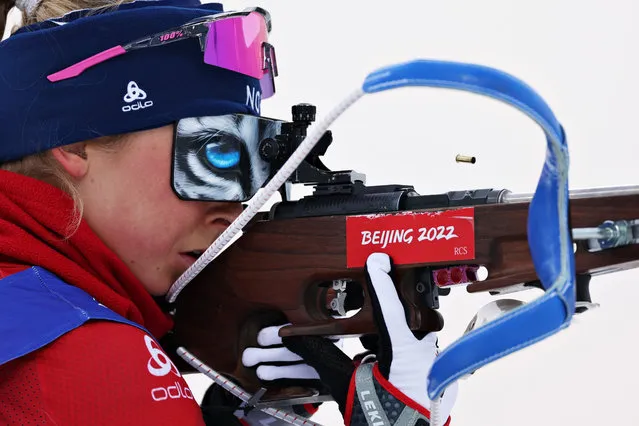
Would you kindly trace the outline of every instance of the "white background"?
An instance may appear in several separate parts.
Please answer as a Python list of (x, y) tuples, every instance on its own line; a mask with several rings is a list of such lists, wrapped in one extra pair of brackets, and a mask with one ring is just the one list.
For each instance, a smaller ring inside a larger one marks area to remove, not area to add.
[[(632, 0), (515, 2), (503, 0), (463, 1), (400, 1), (388, 2), (354, 1), (227, 1), (226, 10), (258, 5), (270, 10), (273, 20), (272, 40), (278, 55), (277, 96), (262, 103), (262, 115), (290, 120), (290, 105), (301, 102), (314, 103), (321, 118), (378, 67), (418, 58), (437, 59), (476, 63), (504, 70), (529, 84), (547, 101), (567, 132), (571, 158), (570, 188), (639, 184), (637, 168), (639, 111), (635, 105), (639, 94), (638, 3)], [(331, 127), (335, 139), (324, 160), (331, 169), (352, 169), (367, 174), (368, 184), (400, 183), (413, 184), (421, 194), (487, 187), (507, 188), (516, 192), (531, 192), (535, 189), (545, 153), (544, 135), (535, 123), (510, 106), (467, 93), (428, 88), (406, 88), (366, 96), (353, 106)], [(639, 425), (635, 384), (639, 378), (636, 307), (639, 293), (638, 270), (592, 278), (591, 294), (602, 307), (576, 318), (569, 329), (484, 368), (462, 383), (453, 415), (453, 425)], [(494, 297), (467, 293), (462, 287), (440, 301), (446, 324), (439, 337), (442, 348), (459, 338), (475, 312)], [(335, 403), (324, 405), (313, 419), (325, 425), (343, 424)], [(189, 377), (194, 393), (200, 397), (210, 381), (204, 377)], [(458, 153), (477, 156), (476, 165), (458, 164), (453, 160)], [(540, 295), (535, 291), (505, 296), (529, 300)], [(357, 341), (348, 341), (345, 349), (351, 354), (359, 349)]]

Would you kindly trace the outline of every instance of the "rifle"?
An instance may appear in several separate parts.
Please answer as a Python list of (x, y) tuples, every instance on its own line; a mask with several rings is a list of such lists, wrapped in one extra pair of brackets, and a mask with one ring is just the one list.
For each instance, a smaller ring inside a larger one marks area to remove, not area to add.
[[(280, 330), (280, 335), (362, 336), (376, 333), (365, 285), (364, 264), (367, 255), (375, 251), (384, 251), (390, 254), (396, 266), (395, 283), (407, 310), (407, 321), (412, 331), (441, 331), (444, 320), (438, 311), (439, 297), (449, 294), (451, 286), (465, 286), (468, 293), (487, 292), (496, 295), (533, 288), (547, 289), (538, 273), (541, 267), (531, 254), (529, 213), (535, 194), (514, 194), (506, 189), (485, 188), (420, 196), (411, 185), (366, 186), (365, 175), (351, 170), (331, 171), (319, 160), (332, 142), (332, 132), (326, 131), (316, 146), (279, 189), (282, 201), (254, 216), (242, 230), (243, 235), (200, 272), (175, 300), (175, 340), (198, 358), (253, 393), (263, 388), (252, 369), (242, 367), (241, 354), (246, 347), (257, 346), (256, 333), (265, 326), (292, 323)], [(589, 291), (590, 277), (639, 266), (639, 185), (569, 191), (568, 217), (574, 256), (575, 310), (566, 315), (585, 312), (593, 306)], [(315, 119), (315, 106), (300, 103), (292, 108), (293, 120), (282, 125), (282, 135), (263, 141), (262, 154), (273, 160), (273, 175), (307, 136), (307, 128)], [(314, 402), (329, 399), (317, 389), (298, 387), (269, 387), (261, 397), (263, 406), (295, 402)], [(290, 184), (303, 184), (314, 186), (314, 193), (299, 200), (290, 200)]]

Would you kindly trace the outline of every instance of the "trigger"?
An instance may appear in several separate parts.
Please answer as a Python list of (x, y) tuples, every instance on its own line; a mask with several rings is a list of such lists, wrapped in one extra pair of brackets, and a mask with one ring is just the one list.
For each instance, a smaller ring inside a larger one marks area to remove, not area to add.
[(346, 315), (345, 305), (346, 297), (346, 293), (341, 291), (336, 293), (336, 297), (331, 300), (329, 305), (332, 310), (337, 312), (339, 315), (344, 316)]
[(329, 290), (325, 305), (327, 309), (334, 318), (341, 317), (346, 317), (356, 313), (363, 307), (364, 301), (364, 293), (361, 285), (356, 281), (349, 279), (334, 279), (331, 284), (331, 289)]

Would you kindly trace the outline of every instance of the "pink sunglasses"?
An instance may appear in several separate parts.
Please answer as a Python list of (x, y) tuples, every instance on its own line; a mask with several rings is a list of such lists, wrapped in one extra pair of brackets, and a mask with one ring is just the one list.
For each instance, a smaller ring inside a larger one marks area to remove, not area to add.
[(243, 74), (260, 80), (263, 99), (270, 98), (275, 92), (274, 79), (278, 74), (274, 47), (267, 41), (271, 26), (270, 14), (262, 8), (255, 7), (236, 12), (227, 12), (198, 18), (180, 26), (133, 41), (123, 46), (119, 45), (101, 52), (48, 76), (48, 81), (55, 82), (76, 77), (87, 69), (115, 57), (137, 49), (159, 46), (195, 37), (199, 39), (205, 63)]

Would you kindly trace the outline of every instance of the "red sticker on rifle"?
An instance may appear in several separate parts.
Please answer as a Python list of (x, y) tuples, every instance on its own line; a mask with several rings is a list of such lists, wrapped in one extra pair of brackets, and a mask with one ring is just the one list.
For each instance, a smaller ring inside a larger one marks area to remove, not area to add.
[(351, 216), (346, 218), (347, 268), (363, 267), (369, 255), (375, 252), (387, 253), (395, 264), (411, 264), (475, 259), (474, 207), (431, 212), (405, 212)]

